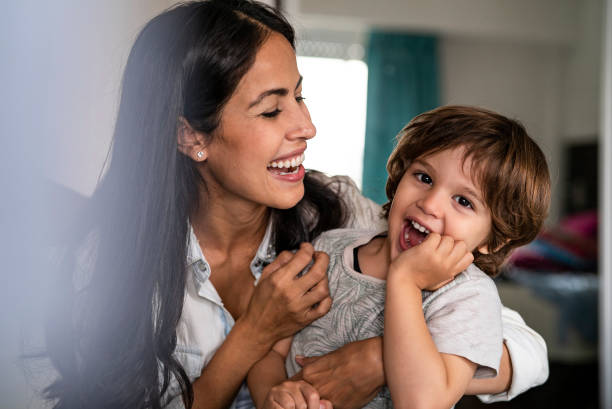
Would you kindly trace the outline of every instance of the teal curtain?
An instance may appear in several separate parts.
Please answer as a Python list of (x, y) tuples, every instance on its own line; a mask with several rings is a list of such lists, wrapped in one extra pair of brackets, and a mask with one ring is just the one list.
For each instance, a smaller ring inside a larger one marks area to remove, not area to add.
[(429, 36), (374, 31), (370, 35), (366, 59), (368, 67), (367, 111), (363, 174), (363, 193), (376, 202), (382, 204), (386, 202), (385, 186), (387, 177), (386, 162), (395, 144), (395, 136), (411, 118), (439, 105), (437, 38)]

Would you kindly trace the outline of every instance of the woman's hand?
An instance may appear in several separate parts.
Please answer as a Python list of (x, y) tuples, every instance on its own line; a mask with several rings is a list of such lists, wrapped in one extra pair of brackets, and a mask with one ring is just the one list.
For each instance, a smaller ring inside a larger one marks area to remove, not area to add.
[[(246, 311), (238, 320), (250, 326), (256, 342), (270, 347), (280, 339), (290, 336), (327, 312), (331, 306), (326, 272), (329, 261), (327, 254), (315, 251), (310, 243), (302, 243), (299, 250), (295, 254), (288, 251), (283, 252), (270, 264), (264, 268), (258, 284), (254, 291)], [(307, 273), (297, 276), (313, 259), (314, 262)]]
[(313, 386), (319, 393), (321, 397), (330, 401), (336, 409), (356, 409), (364, 406), (375, 397), (378, 391), (385, 383), (382, 354), (382, 337), (376, 337), (348, 344), (337, 350), (319, 357), (295, 358), (302, 367), (302, 371), (295, 375), (292, 380), (304, 380)]
[(286, 381), (278, 385), (274, 386), (268, 394), (264, 402), (263, 409), (332, 409), (331, 403), (325, 400), (321, 400), (319, 394), (316, 389), (305, 381)]

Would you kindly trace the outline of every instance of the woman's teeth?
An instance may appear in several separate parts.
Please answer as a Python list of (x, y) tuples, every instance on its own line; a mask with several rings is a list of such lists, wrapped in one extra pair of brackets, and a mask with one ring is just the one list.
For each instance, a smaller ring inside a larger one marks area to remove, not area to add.
[[(300, 155), (290, 159), (278, 161), (274, 161), (270, 162), (267, 166), (269, 168), (287, 168), (285, 169), (295, 168), (299, 167), (303, 162), (305, 158), (304, 152)], [(281, 172), (281, 174), (286, 174), (297, 173), (297, 168), (295, 171), (287, 172)]]
[(427, 234), (431, 233), (430, 232), (427, 228), (421, 225), (415, 221), (411, 221), (411, 223), (414, 228), (422, 233)]

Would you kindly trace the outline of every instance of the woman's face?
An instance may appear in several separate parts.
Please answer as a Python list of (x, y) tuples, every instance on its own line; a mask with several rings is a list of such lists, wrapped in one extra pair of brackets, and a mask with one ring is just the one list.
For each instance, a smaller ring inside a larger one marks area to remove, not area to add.
[(281, 35), (273, 33), (266, 40), (256, 55), (255, 62), (238, 84), (237, 88), (223, 109), (220, 124), (206, 147), (206, 158), (202, 171), (209, 194), (213, 194), (227, 205), (233, 201), (243, 201), (281, 209), (293, 207), (304, 195), (303, 179), (305, 173), (302, 164), (308, 140), (314, 136), (316, 131), (302, 97), (301, 77), (297, 68), (295, 53), (287, 40)]

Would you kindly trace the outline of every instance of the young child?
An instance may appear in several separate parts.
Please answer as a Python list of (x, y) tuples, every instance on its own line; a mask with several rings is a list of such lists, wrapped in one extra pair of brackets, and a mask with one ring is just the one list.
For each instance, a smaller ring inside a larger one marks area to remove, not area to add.
[(398, 143), (386, 164), (389, 175), (386, 187), (389, 202), (383, 206), (388, 223), (388, 233), (342, 229), (324, 233), (314, 243), (315, 249), (329, 253), (328, 278), (333, 305), (328, 313), (289, 339), (281, 341), (249, 374), (249, 386), (257, 408), (319, 408), (318, 394), (306, 382), (282, 382), (299, 371), (294, 357), (326, 354), (351, 342), (384, 334), (384, 363), (387, 385), (366, 408), (397, 407), (451, 407), (460, 399), (472, 377), (496, 377), (502, 351), (501, 304), (492, 278), (512, 250), (533, 240), (542, 226), (550, 201), (550, 179), (544, 155), (519, 123), (484, 109), (448, 105), (417, 116), (398, 134)]

